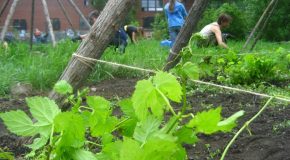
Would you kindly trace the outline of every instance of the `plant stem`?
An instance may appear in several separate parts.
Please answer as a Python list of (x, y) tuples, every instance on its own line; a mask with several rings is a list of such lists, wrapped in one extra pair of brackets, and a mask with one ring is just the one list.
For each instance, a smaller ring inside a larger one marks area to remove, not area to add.
[(182, 85), (183, 99), (183, 104), (181, 112), (181, 116), (182, 115), (186, 112), (187, 104), (186, 86), (187, 82), (186, 84), (187, 80), (186, 78), (182, 78)]
[(225, 157), (230, 147), (241, 133), (243, 132), (243, 130), (247, 128), (251, 122), (253, 122), (266, 108), (274, 98), (275, 97), (271, 97), (266, 103), (260, 110), (257, 114), (252, 117), (249, 121), (245, 122), (245, 123), (242, 127), (235, 135), (228, 144), (225, 149), (220, 160), (224, 160)]
[(157, 88), (156, 89), (158, 92), (162, 97), (166, 103), (166, 104), (173, 115), (176, 116), (177, 115), (174, 110), (169, 101), (163, 93)]
[(92, 144), (99, 147), (103, 147), (104, 146), (90, 141), (86, 141), (86, 143)]
[(127, 118), (119, 122), (116, 126), (112, 131), (113, 132), (118, 129), (121, 125), (130, 119), (132, 118)]

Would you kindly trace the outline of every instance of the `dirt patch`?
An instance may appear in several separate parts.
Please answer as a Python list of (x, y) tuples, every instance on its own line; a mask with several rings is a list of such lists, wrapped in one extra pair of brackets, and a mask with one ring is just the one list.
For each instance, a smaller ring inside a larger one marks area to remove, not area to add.
[[(290, 105), (279, 103), (276, 100), (269, 108), (265, 110), (261, 116), (250, 125), (251, 135), (245, 130), (230, 149), (226, 160), (290, 160), (290, 128), (278, 125), (281, 124), (290, 118)], [(208, 109), (212, 107), (221, 106), (223, 107), (223, 116), (227, 117), (236, 112), (243, 109), (247, 113), (240, 119), (239, 126), (233, 131), (235, 132), (248, 120), (265, 104), (266, 100), (252, 95), (235, 93), (229, 93), (214, 91), (206, 91), (202, 92), (197, 92), (187, 98), (192, 107), (187, 111), (193, 113)], [(200, 142), (194, 146), (186, 145), (189, 159), (194, 160), (212, 160), (219, 159), (223, 150), (234, 134), (230, 133), (227, 134), (219, 133), (211, 136), (203, 135), (199, 135), (200, 139)], [(117, 97), (123, 98), (131, 95), (138, 79), (115, 79), (113, 80), (105, 81), (91, 86), (91, 95), (99, 95), (109, 99), (113, 99)], [(0, 146), (14, 153), (19, 156), (28, 151), (27, 148), (20, 148), (23, 141), (15, 136), (7, 133), (0, 121)], [(0, 111), (3, 111), (20, 108), (25, 110), (25, 105), (23, 100), (0, 99)]]

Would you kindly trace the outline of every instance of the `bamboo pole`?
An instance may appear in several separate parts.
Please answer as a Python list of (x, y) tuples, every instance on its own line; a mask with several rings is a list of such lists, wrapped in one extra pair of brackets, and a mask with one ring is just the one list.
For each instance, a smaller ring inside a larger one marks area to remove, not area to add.
[(268, 23), (268, 22), (270, 19), (273, 13), (273, 12), (275, 9), (277, 5), (279, 0), (277, 0), (272, 8), (265, 21), (262, 27), (254, 40), (254, 41), (250, 49), (250, 52), (253, 51), (253, 50), (257, 43), (260, 38), (261, 38), (262, 34)]
[(44, 8), (44, 14), (46, 19), (47, 25), (48, 23), (48, 28), (50, 33), (53, 47), (57, 46), (56, 45), (55, 34), (54, 36), (53, 27), (50, 19), (49, 12), (47, 6), (46, 0), (41, 0), (42, 4)]
[(0, 41), (4, 41), (5, 35), (7, 31), (8, 27), (13, 16), (14, 15), (15, 9), (19, 1), (20, 0), (14, 0), (8, 14), (7, 18), (6, 18), (4, 26), (1, 33)]
[(58, 4), (60, 5), (61, 9), (65, 16), (67, 20), (73, 31), (75, 31), (73, 27), (72, 21), (71, 20), (68, 14), (67, 13), (67, 12), (61, 0), (57, 0)]
[(86, 25), (90, 28), (91, 28), (91, 26), (87, 19), (86, 18), (78, 7), (73, 0), (69, 0), (70, 3), (80, 16), (84, 21)]
[(9, 0), (6, 0), (5, 3), (4, 2), (0, 10), (0, 17), (1, 17), (9, 3)]
[(31, 17), (31, 21), (30, 36), (30, 50), (32, 50), (33, 46), (33, 35), (34, 25), (34, 21), (35, 7), (35, 0), (32, 0), (32, 4)]
[(264, 11), (258, 22), (256, 24), (252, 31), (247, 39), (247, 40), (242, 49), (243, 52), (247, 47), (254, 35), (256, 31), (257, 31), (265, 17), (268, 13), (276, 0), (271, 0), (271, 1), (268, 5), (266, 9)]

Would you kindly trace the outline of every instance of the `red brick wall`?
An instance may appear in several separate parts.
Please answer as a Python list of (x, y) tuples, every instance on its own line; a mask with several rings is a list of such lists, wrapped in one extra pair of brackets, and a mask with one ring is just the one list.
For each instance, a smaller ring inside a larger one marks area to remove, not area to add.
[[(11, 27), (13, 23), (13, 19), (26, 19), (27, 24), (27, 28), (29, 31), (30, 27), (31, 11), (31, 6), (32, 0), (20, 0), (18, 4), (13, 17), (10, 23)], [(71, 28), (64, 15), (59, 5), (58, 4), (57, 0), (46, 0), (47, 2), (48, 7), (50, 16), (50, 18), (59, 18), (61, 23), (61, 30), (65, 30), (69, 28)], [(35, 0), (35, 28), (38, 28), (43, 31), (47, 28), (45, 18), (43, 12), (43, 8), (42, 4), (40, 0)], [(74, 29), (79, 30), (80, 28), (80, 17), (74, 9), (67, 0), (62, 0), (67, 11), (72, 21)], [(87, 7), (83, 5), (83, 0), (75, 0), (75, 2), (78, 6), (84, 15), (86, 16), (90, 13), (89, 12), (93, 10), (91, 7)], [(12, 0), (11, 0), (3, 15), (0, 18), (0, 26), (3, 26), (11, 5), (12, 4)], [(4, 0), (0, 0), (0, 6), (6, 1)]]

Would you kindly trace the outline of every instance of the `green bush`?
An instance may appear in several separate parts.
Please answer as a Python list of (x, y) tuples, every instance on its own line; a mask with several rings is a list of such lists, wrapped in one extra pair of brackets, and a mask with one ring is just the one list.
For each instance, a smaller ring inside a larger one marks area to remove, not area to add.
[(158, 40), (167, 39), (168, 39), (169, 35), (168, 28), (167, 19), (166, 21), (165, 14), (163, 13), (159, 13), (155, 15), (154, 21), (152, 25), (153, 29), (153, 35), (154, 39)]

